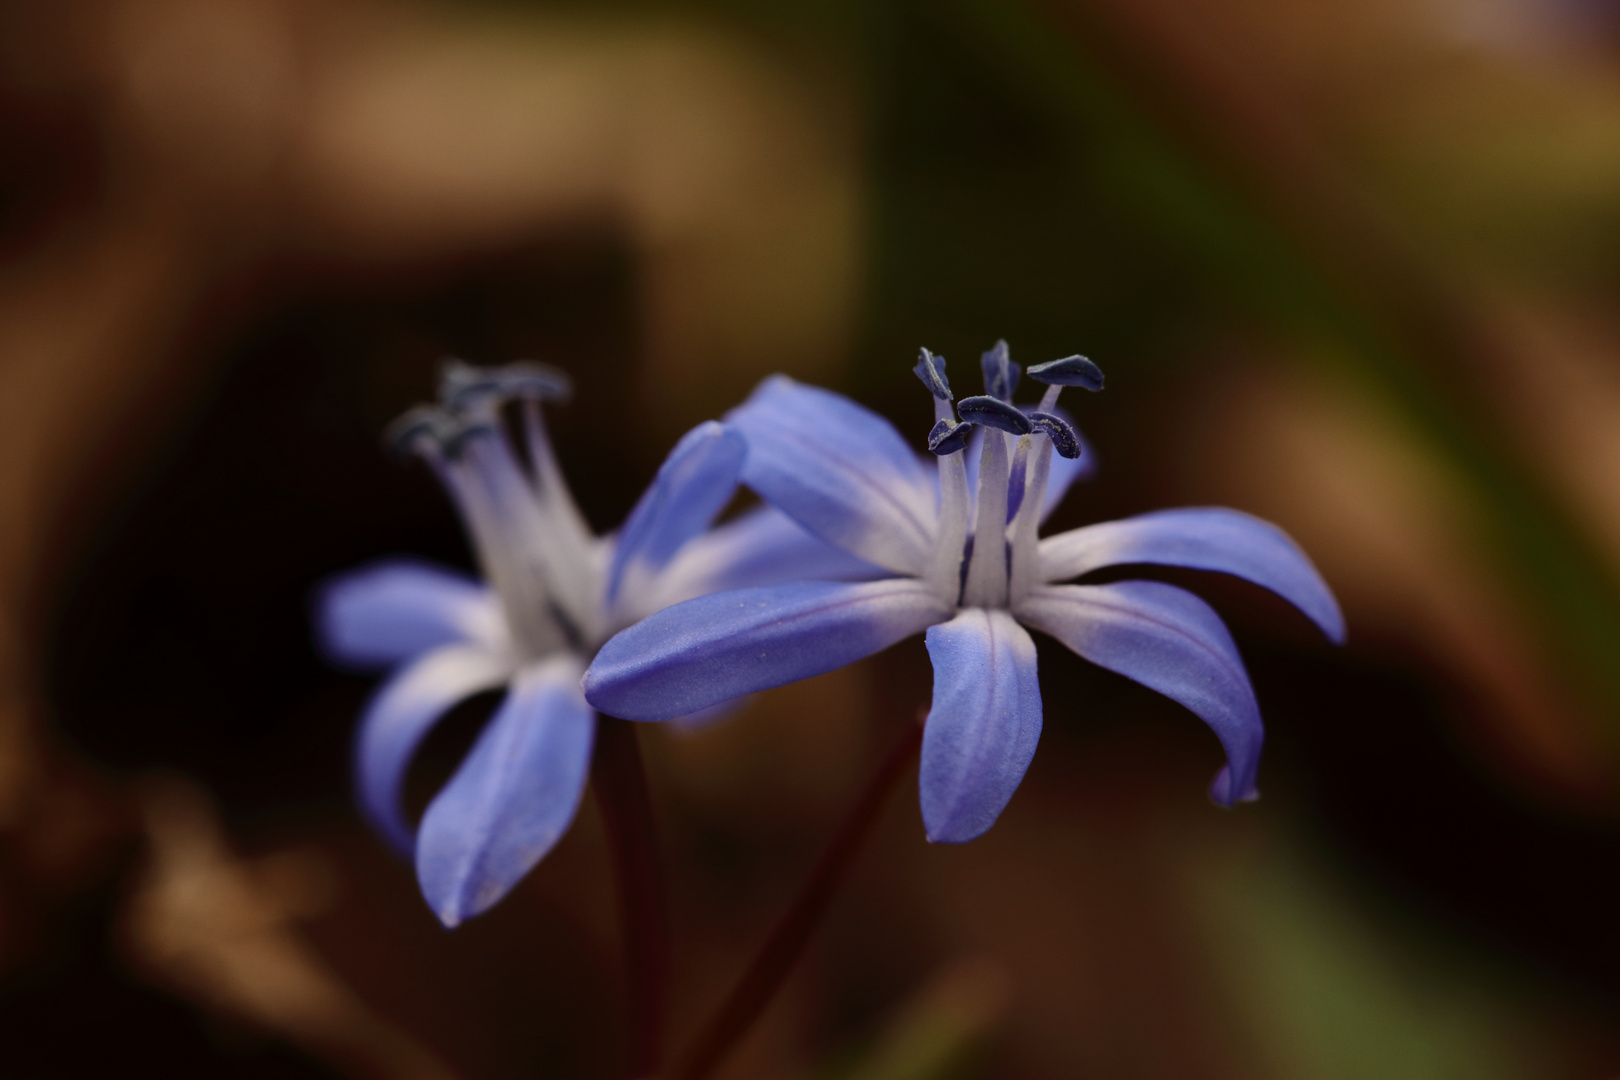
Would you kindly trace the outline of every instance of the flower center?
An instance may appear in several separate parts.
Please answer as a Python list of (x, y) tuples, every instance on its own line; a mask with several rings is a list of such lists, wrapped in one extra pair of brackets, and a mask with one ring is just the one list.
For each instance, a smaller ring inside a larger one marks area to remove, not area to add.
[[(1006, 341), (1000, 341), (980, 358), (986, 393), (961, 399), (953, 408), (944, 358), (923, 349), (915, 372), (935, 399), (936, 422), (927, 439), (940, 469), (939, 521), (928, 579), (942, 600), (953, 606), (1006, 608), (1022, 599), (1036, 583), (1038, 531), (1053, 449), (1066, 458), (1077, 458), (1082, 448), (1076, 431), (1055, 409), (1063, 386), (1102, 389), (1102, 372), (1087, 358), (1074, 356), (1031, 367), (1026, 374), (1047, 386), (1039, 406), (1029, 411), (1011, 404), (1022, 371), (1011, 359)], [(969, 479), (966, 457), (969, 439), (976, 427), (981, 444), (976, 478)]]
[[(567, 397), (568, 383), (563, 373), (536, 363), (517, 363), (498, 368), (476, 368), (451, 360), (441, 373), (439, 405), (416, 408), (397, 420), (389, 433), (395, 444), (426, 459), (450, 495), (471, 538), (479, 566), (502, 602), (515, 649), (523, 660), (536, 659), (565, 648), (582, 650), (602, 637), (599, 573), (593, 554), (591, 536), (562, 477), (544, 427), (540, 402)], [(513, 400), (518, 402), (526, 455), (519, 455), (501, 410)]]

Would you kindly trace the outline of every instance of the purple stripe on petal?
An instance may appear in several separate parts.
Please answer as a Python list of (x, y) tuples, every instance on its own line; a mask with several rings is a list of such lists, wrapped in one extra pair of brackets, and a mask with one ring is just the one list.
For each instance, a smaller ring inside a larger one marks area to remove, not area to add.
[(318, 588), (314, 601), (317, 645), (334, 665), (362, 670), (385, 668), (444, 645), (458, 642), (477, 643), (500, 649), (506, 640), (506, 625), (497, 599), (488, 588), (463, 574), (414, 559), (398, 558), (379, 561), (328, 580)]
[(949, 617), (949, 611), (924, 583), (911, 579), (894, 578), (857, 584), (819, 582), (791, 584), (718, 593), (666, 608), (611, 638), (598, 653), (583, 681), (587, 700), (601, 712), (634, 720), (663, 721), (695, 713), (732, 697), (789, 683), (841, 667), (882, 649)]
[(509, 694), (449, 783), (435, 797), (423, 817), (417, 848), (417, 873), (424, 897), (443, 923), (451, 927), (494, 906), (555, 844), (573, 821), (585, 787), (595, 733), (595, 714), (585, 702), (579, 684), (583, 663), (573, 654), (562, 654), (523, 669), (514, 679)]
[(1105, 566), (1136, 563), (1174, 566), (1226, 573), (1246, 579), (1281, 596), (1306, 614), (1334, 643), (1344, 643), (1345, 622), (1333, 594), (1305, 553), (1278, 527), (1257, 517), (1231, 509), (1215, 507), (1167, 510), (1089, 526), (1046, 538), (1040, 543), (1041, 573), (1046, 581), (1066, 580)]
[(1210, 725), (1227, 751), (1229, 772), (1212, 790), (1212, 797), (1224, 805), (1252, 796), (1264, 730), (1247, 672), (1228, 631), (1212, 607), (1185, 590), (1159, 582), (1127, 581), (1099, 586), (1058, 585), (1038, 588), (1014, 610), (1019, 620), (1054, 637), (1085, 659), (1132, 679), (1181, 703)]
[(362, 811), (375, 828), (402, 854), (410, 854), (414, 841), (413, 832), (404, 815), (400, 800), (405, 774), (415, 750), (430, 729), (455, 705), (476, 693), (502, 685), (513, 671), (506, 657), (476, 646), (451, 644), (431, 652), (396, 673), (370, 700), (362, 717), (356, 740), (355, 757), (356, 784)]
[(665, 566), (683, 545), (706, 530), (734, 494), (749, 447), (742, 434), (720, 423), (709, 420), (688, 432), (665, 459), (656, 477), (624, 523), (614, 554), (606, 595), (608, 604), (615, 602), (626, 567), (637, 560), (654, 570)]
[(1034, 754), (1042, 724), (1042, 705), (1037, 675), (1035, 646), (1029, 635), (1006, 611), (966, 608), (950, 621), (930, 627), (925, 638), (934, 670), (933, 697), (923, 739), (919, 778), (921, 807), (928, 840), (938, 843), (960, 843), (979, 837), (995, 823), (1021, 781)]
[(840, 395), (776, 375), (764, 381), (747, 401), (727, 415), (727, 421), (739, 429), (750, 443), (742, 477), (751, 488), (812, 532), (870, 562), (900, 573), (921, 574), (927, 571), (936, 518), (934, 482), (916, 452), (885, 419)]

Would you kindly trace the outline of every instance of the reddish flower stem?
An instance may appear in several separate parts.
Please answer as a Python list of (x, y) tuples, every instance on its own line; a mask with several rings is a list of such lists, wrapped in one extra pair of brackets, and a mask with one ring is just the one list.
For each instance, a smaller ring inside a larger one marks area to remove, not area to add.
[(631, 1020), (631, 1077), (654, 1076), (661, 1065), (670, 961), (670, 943), (663, 884), (645, 772), (634, 723), (600, 715), (592, 764), (592, 784), (610, 843), (621, 916)]
[(892, 789), (921, 747), (922, 725), (911, 724), (883, 762), (821, 856), (812, 873), (726, 1000), (670, 1075), (668, 1080), (707, 1080), (767, 1008), (787, 978), (821, 920), (861, 846), (874, 825)]

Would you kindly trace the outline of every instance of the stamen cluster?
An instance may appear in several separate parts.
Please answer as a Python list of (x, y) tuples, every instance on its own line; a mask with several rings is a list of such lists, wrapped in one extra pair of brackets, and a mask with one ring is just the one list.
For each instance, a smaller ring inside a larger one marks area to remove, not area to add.
[[(928, 437), (928, 449), (940, 458), (941, 490), (940, 523), (930, 579), (941, 598), (953, 605), (1005, 607), (1026, 595), (1034, 579), (1034, 545), (1053, 452), (1071, 461), (1082, 454), (1082, 440), (1068, 420), (1054, 411), (1063, 386), (1102, 390), (1103, 372), (1087, 358), (1076, 355), (1031, 367), (1026, 374), (1047, 386), (1038, 407), (1026, 411), (1011, 402), (1023, 371), (1010, 357), (1006, 341), (1000, 341), (980, 359), (986, 393), (962, 398), (954, 407), (944, 359), (924, 347), (914, 371), (935, 399), (936, 422)], [(961, 457), (977, 427), (982, 436), (977, 492), (969, 492), (966, 463)], [(969, 501), (978, 503), (977, 518), (969, 529)], [(1005, 441), (1008, 434), (1017, 440), (1010, 453)]]
[[(385, 436), (396, 449), (417, 454), (428, 462), (455, 503), (470, 534), (479, 566), (500, 600), (520, 659), (534, 659), (562, 649), (595, 648), (605, 635), (598, 585), (600, 569), (594, 540), (566, 485), (545, 428), (541, 402), (569, 400), (571, 387), (566, 374), (540, 363), (520, 362), (497, 368), (478, 368), (451, 359), (441, 370), (439, 404), (415, 407), (393, 423)], [(504, 405), (517, 402), (525, 455), (521, 458), (508, 434), (502, 412)]]

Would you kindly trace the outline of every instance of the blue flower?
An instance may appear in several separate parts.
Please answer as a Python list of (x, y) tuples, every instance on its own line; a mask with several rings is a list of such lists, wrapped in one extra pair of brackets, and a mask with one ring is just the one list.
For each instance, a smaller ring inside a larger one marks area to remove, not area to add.
[(1046, 632), (1081, 656), (1179, 701), (1211, 726), (1228, 755), (1210, 794), (1222, 806), (1252, 797), (1264, 728), (1243, 662), (1217, 613), (1189, 591), (1156, 581), (1064, 584), (1107, 565), (1155, 564), (1229, 573), (1259, 584), (1296, 605), (1336, 643), (1343, 640), (1343, 620), (1333, 595), (1303, 552), (1276, 526), (1230, 508), (1178, 508), (1038, 538), (1039, 524), (1077, 474), (1084, 445), (1055, 406), (1062, 385), (1101, 389), (1103, 375), (1090, 361), (1075, 356), (1030, 368), (1029, 376), (1048, 385), (1039, 406), (1027, 411), (1010, 404), (1020, 373), (1001, 342), (983, 357), (987, 394), (963, 399), (953, 411), (943, 359), (924, 351), (916, 372), (935, 397), (936, 423), (928, 441), (938, 465), (931, 470), (887, 421), (841, 396), (775, 375), (726, 418), (749, 442), (743, 481), (814, 534), (889, 572), (886, 577), (858, 583), (798, 582), (723, 592), (670, 607), (615, 636), (599, 651), (584, 680), (587, 701), (618, 716), (655, 721), (840, 667), (923, 630), (936, 677), (919, 766), (922, 813), (930, 841), (963, 842), (985, 833), (1006, 806), (1032, 759), (1043, 721), (1034, 644), (1025, 626)]
[[(748, 447), (739, 431), (714, 421), (697, 426), (678, 443), (616, 537), (594, 537), (573, 502), (544, 429), (540, 402), (567, 394), (562, 374), (534, 363), (484, 370), (452, 362), (443, 372), (440, 405), (407, 412), (391, 430), (396, 445), (424, 456), (454, 500), (488, 584), (420, 561), (390, 558), (345, 575), (325, 585), (316, 603), (319, 638), (326, 654), (340, 665), (393, 672), (365, 709), (357, 738), (356, 779), (361, 807), (372, 824), (402, 853), (414, 856), (423, 893), (441, 920), (451, 926), (492, 906), (545, 855), (570, 825), (583, 793), (593, 746), (595, 715), (579, 684), (592, 652), (612, 634), (663, 607), (717, 590), (814, 577), (859, 578), (879, 571), (816, 539), (773, 508), (759, 508), (713, 530), (708, 528), (736, 490)], [(475, 694), (504, 687), (508, 693), (465, 759), (413, 831), (401, 806), (401, 786), (411, 758), (430, 729), (456, 704)], [(519, 456), (500, 411), (512, 399), (518, 400), (525, 455)]]

